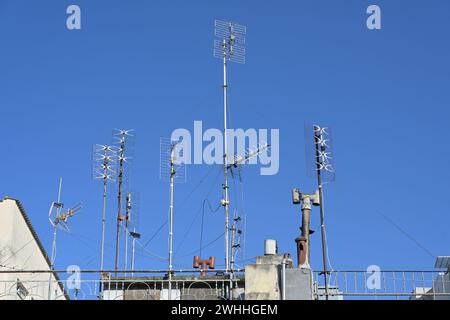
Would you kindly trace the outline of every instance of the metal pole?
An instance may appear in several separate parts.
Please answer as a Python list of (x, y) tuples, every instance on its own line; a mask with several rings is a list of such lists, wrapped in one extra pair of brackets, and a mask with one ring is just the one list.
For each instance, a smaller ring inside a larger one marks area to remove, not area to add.
[[(52, 251), (51, 266), (51, 270), (55, 269), (54, 268), (54, 263), (56, 247), (56, 237), (57, 233), (56, 224), (53, 228), (53, 234)], [(50, 272), (49, 279), (48, 298), (48, 300), (51, 300), (52, 281), (52, 275)]]
[(121, 219), (122, 194), (123, 171), (124, 152), (125, 144), (125, 138), (123, 137), (122, 136), (121, 141), (119, 159), (119, 165), (118, 188), (118, 210), (117, 219), (116, 238), (116, 242), (115, 265), (115, 270), (118, 270), (119, 248), (120, 227)]
[(124, 270), (127, 270), (128, 262), (128, 247), (129, 229), (128, 231), (131, 214), (131, 193), (127, 193), (126, 204), (127, 202), (126, 209), (125, 229), (124, 235), (125, 239), (125, 241), (124, 266)]
[(171, 156), (170, 165), (171, 169), (170, 176), (170, 196), (169, 219), (169, 272), (168, 277), (169, 281), (168, 290), (168, 299), (171, 300), (172, 283), (171, 282), (172, 278), (173, 260), (173, 203), (174, 181), (175, 172), (174, 163), (174, 144), (171, 148)]
[(224, 186), (223, 184), (224, 198), (223, 204), (225, 211), (225, 270), (230, 270), (229, 259), (229, 210), (228, 187), (228, 178), (227, 155), (227, 109), (228, 105), (227, 96), (227, 91), (228, 87), (227, 80), (227, 55), (226, 57), (227, 43), (224, 39), (223, 45), (224, 49), (223, 66), (223, 87), (224, 117), (224, 156), (223, 154), (224, 162)]
[[(53, 235), (52, 249), (51, 262), (51, 267), (50, 265), (51, 270), (54, 270), (54, 266), (56, 255), (56, 241), (57, 231), (56, 224), (54, 224)], [(57, 212), (57, 217), (59, 217), (60, 213), (60, 203), (61, 199), (62, 183), (62, 178), (60, 178), (59, 181), (59, 185), (57, 203), (58, 203)], [(51, 300), (52, 278), (52, 273), (50, 273), (49, 280), (48, 296), (48, 300)]]
[(285, 285), (286, 287), (286, 263), (283, 258), (282, 267), (282, 300), (286, 300)]
[(327, 248), (325, 231), (324, 220), (323, 192), (322, 185), (321, 170), (319, 152), (319, 138), (321, 137), (316, 134), (318, 133), (314, 133), (314, 137), (316, 157), (317, 175), (320, 206), (320, 210), (321, 232), (322, 242), (323, 264), (324, 280), (326, 301), (328, 298), (328, 289), (327, 268)]
[(104, 165), (103, 170), (104, 168), (103, 185), (103, 197), (102, 218), (102, 226), (101, 245), (100, 270), (104, 270), (104, 250), (105, 238), (106, 216), (106, 209), (107, 191), (107, 187), (108, 165), (108, 160), (105, 151), (105, 157), (103, 165)]
[(235, 257), (235, 237), (236, 225), (234, 222), (233, 225), (231, 228), (231, 247), (230, 262), (230, 266), (231, 274), (233, 274), (234, 266), (235, 262), (234, 259), (235, 261), (234, 255)]

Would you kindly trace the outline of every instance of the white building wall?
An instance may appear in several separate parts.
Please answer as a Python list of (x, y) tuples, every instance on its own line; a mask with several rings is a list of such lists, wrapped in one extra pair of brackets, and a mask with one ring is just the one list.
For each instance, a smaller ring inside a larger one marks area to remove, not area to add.
[(0, 201), (0, 300), (4, 299), (14, 300), (21, 299), (17, 293), (17, 279), (21, 282), (29, 293), (25, 299), (43, 299), (47, 300), (49, 297), (49, 284), (52, 283), (51, 295), (50, 299), (66, 299), (65, 295), (57, 283), (57, 279), (53, 273), (43, 273), (39, 274), (23, 273), (2, 273), (1, 270), (50, 270), (50, 266), (35, 237), (29, 227), (22, 213), (16, 200), (8, 199)]

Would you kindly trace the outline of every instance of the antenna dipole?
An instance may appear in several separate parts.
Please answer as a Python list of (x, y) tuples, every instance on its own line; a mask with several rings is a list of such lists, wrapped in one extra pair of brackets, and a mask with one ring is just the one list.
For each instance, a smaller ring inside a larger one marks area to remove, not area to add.
[(227, 129), (228, 121), (227, 117), (228, 111), (228, 90), (227, 67), (228, 60), (239, 63), (245, 63), (245, 49), (243, 46), (245, 43), (246, 27), (232, 22), (217, 20), (215, 22), (215, 35), (217, 39), (214, 42), (214, 56), (223, 60), (223, 102), (224, 136), (223, 157), (224, 164), (223, 169), (224, 174), (223, 193), (223, 198), (221, 202), (225, 212), (225, 269), (227, 273), (230, 269), (229, 242), (229, 234), (230, 230), (229, 225), (229, 220), (228, 171), (227, 150), (228, 146), (227, 141)]

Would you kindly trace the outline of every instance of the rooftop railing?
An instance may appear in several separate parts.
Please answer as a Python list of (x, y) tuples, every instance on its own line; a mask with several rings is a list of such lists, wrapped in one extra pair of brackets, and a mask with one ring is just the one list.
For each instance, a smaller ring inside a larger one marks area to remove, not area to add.
[(402, 300), (406, 299), (415, 300), (436, 300), (441, 299), (450, 300), (450, 276), (448, 272), (414, 270), (408, 271), (401, 271), (395, 270), (391, 271), (375, 271), (371, 272), (363, 271), (328, 271), (328, 294), (325, 293), (323, 272), (314, 271), (314, 293), (317, 299), (337, 299), (393, 299)]

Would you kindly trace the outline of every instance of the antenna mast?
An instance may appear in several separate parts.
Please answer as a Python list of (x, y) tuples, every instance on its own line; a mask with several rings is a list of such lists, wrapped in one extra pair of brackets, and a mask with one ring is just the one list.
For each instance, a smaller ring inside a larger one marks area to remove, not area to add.
[(160, 138), (160, 178), (162, 179), (168, 176), (169, 178), (170, 189), (169, 204), (169, 238), (168, 259), (169, 263), (168, 282), (168, 299), (172, 300), (172, 289), (173, 261), (173, 220), (174, 198), (174, 185), (176, 182), (185, 183), (185, 166), (183, 161), (177, 157), (183, 158), (183, 148), (179, 149), (179, 142), (170, 140), (171, 139)]
[(325, 230), (324, 219), (323, 190), (323, 177), (322, 173), (326, 174), (325, 178), (334, 179), (335, 177), (335, 170), (331, 162), (332, 157), (330, 150), (330, 144), (331, 136), (330, 138), (329, 128), (325, 127), (321, 127), (317, 125), (313, 125), (313, 129), (315, 150), (315, 159), (317, 176), (320, 207), (320, 217), (321, 229), (322, 245), (323, 265), (325, 292), (326, 298), (328, 301), (328, 292), (327, 255), (327, 247)]
[(124, 268), (125, 272), (127, 270), (128, 262), (128, 245), (129, 229), (129, 225), (131, 218), (132, 200), (132, 196), (131, 192), (129, 192), (126, 197), (126, 208), (125, 225), (125, 229), (124, 233), (125, 241)]
[(221, 203), (224, 208), (225, 214), (225, 267), (227, 273), (230, 269), (229, 240), (229, 207), (228, 184), (227, 137), (227, 129), (228, 121), (227, 117), (228, 113), (228, 88), (227, 69), (228, 61), (244, 64), (245, 62), (245, 49), (243, 46), (245, 43), (246, 27), (232, 22), (217, 20), (215, 22), (215, 37), (219, 39), (214, 41), (214, 55), (215, 57), (223, 60), (223, 105), (224, 127), (224, 143), (223, 147), (224, 171), (223, 196)]
[[(61, 201), (62, 179), (60, 177), (59, 183), (58, 198), (57, 202), (52, 202), (49, 212), (48, 216), (50, 222), (53, 227), (53, 241), (52, 245), (51, 266), (50, 264), (51, 270), (54, 270), (54, 267), (56, 255), (56, 244), (57, 228), (61, 228), (63, 230), (67, 232), (69, 231), (68, 224), (67, 226), (68, 219), (75, 215), (76, 212), (80, 210), (82, 206), (81, 203), (69, 209), (65, 212), (61, 213), (61, 209), (65, 206)], [(51, 281), (52, 277), (52, 273), (50, 273), (49, 278), (48, 299), (51, 300), (51, 295), (52, 285)]]
[(104, 271), (104, 250), (105, 238), (106, 216), (107, 188), (108, 181), (113, 181), (113, 177), (111, 175), (114, 171), (115, 167), (114, 167), (116, 155), (116, 151), (114, 147), (105, 145), (94, 145), (93, 173), (93, 179), (101, 179), (103, 182), (103, 193), (102, 197), (103, 201), (102, 208), (102, 220), (101, 243), (100, 266), (100, 270)]
[(125, 217), (121, 214), (122, 206), (122, 199), (124, 167), (124, 163), (126, 163), (129, 158), (125, 156), (125, 149), (127, 146), (128, 138), (133, 136), (131, 133), (132, 130), (117, 130), (114, 134), (118, 139), (119, 148), (118, 155), (118, 208), (117, 214), (116, 237), (116, 242), (115, 265), (115, 270), (118, 271), (119, 253), (120, 228), (121, 224)]

